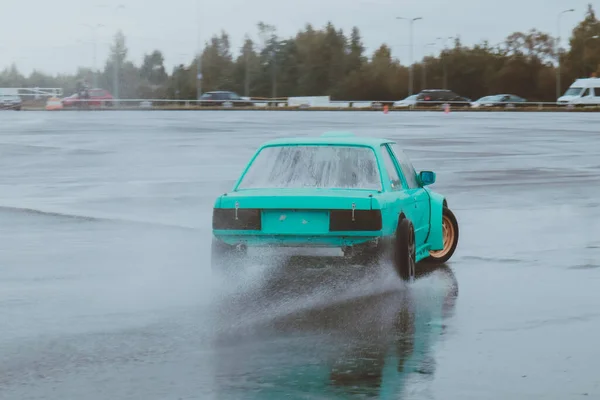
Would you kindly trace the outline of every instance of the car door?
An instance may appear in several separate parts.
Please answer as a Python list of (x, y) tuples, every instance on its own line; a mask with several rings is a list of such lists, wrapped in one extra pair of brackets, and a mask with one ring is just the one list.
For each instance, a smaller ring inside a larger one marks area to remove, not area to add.
[[(398, 221), (397, 220), (401, 212), (412, 222), (417, 216), (417, 212), (414, 197), (406, 190), (407, 186), (403, 180), (399, 166), (394, 160), (394, 156), (386, 145), (381, 145), (380, 150), (383, 161), (383, 167), (387, 174), (388, 182), (383, 182), (386, 190), (381, 197), (387, 205), (386, 209), (382, 210), (385, 214), (381, 216), (386, 220)], [(391, 229), (395, 230), (395, 224)]]
[(590, 88), (586, 88), (583, 92), (578, 100), (577, 104), (588, 104), (590, 103), (591, 95), (591, 90)]
[(415, 236), (416, 242), (419, 246), (424, 243), (429, 233), (430, 225), (430, 202), (429, 195), (426, 191), (420, 184), (415, 170), (409, 158), (397, 144), (393, 143), (389, 148), (394, 158), (400, 169), (405, 182), (406, 188), (409, 194), (414, 200), (415, 208), (416, 212), (413, 221), (415, 228)]
[(594, 105), (600, 105), (600, 88), (596, 87), (597, 88), (591, 88), (591, 99), (590, 103)]

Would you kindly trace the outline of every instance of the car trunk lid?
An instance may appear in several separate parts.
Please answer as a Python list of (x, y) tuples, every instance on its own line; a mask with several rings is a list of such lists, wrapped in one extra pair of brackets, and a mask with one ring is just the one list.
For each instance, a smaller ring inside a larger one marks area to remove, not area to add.
[(280, 210), (285, 209), (308, 210), (354, 209), (359, 210), (372, 210), (372, 197), (376, 190), (328, 189), (249, 189), (229, 193), (220, 197), (218, 208), (232, 208), (273, 209)]

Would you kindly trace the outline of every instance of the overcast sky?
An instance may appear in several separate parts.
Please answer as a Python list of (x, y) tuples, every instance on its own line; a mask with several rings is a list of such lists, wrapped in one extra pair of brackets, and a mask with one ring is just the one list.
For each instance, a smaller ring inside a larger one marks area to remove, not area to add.
[[(414, 60), (423, 57), (425, 44), (434, 42), (436, 38), (459, 35), (466, 45), (488, 39), (494, 45), (514, 31), (524, 31), (534, 27), (555, 35), (557, 31), (557, 15), (563, 10), (574, 7), (576, 12), (564, 14), (561, 19), (561, 33), (565, 39), (575, 24), (583, 18), (589, 0), (509, 0), (495, 1), (471, 0), (187, 0), (0, 0), (0, 69), (15, 62), (23, 72), (28, 73), (34, 68), (50, 73), (74, 72), (77, 66), (93, 66), (93, 30), (83, 25), (105, 25), (97, 29), (97, 64), (99, 68), (104, 64), (112, 38), (117, 29), (121, 28), (126, 35), (130, 59), (139, 64), (144, 54), (154, 49), (160, 49), (165, 56), (168, 71), (176, 64), (190, 61), (202, 42), (222, 29), (230, 33), (233, 49), (237, 51), (246, 33), (257, 39), (256, 23), (260, 21), (275, 25), (280, 36), (292, 36), (308, 22), (319, 28), (329, 21), (348, 32), (354, 24), (360, 28), (367, 49), (370, 53), (384, 41), (391, 46), (394, 55), (404, 63), (409, 63), (409, 30), (407, 21), (396, 20), (395, 16), (424, 17), (414, 25)], [(439, 50), (439, 45), (426, 48), (428, 53)]]

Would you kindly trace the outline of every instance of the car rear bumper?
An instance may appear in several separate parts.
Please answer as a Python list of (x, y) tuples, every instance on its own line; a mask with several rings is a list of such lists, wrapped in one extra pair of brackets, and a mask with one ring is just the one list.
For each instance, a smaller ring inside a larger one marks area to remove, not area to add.
[[(363, 209), (309, 209), (279, 208), (274, 209), (266, 208), (213, 208), (213, 234), (218, 238), (231, 245), (243, 244), (250, 246), (327, 247), (340, 247), (351, 246), (368, 241), (383, 235), (383, 228), (381, 211), (367, 208), (370, 204), (370, 198), (366, 198), (362, 203), (355, 198), (353, 205), (359, 204)], [(287, 205), (299, 206), (309, 200), (296, 197), (288, 199), (297, 203)], [(277, 200), (280, 204), (285, 203), (285, 199), (280, 196)], [(342, 203), (345, 199), (336, 199), (337, 204)], [(320, 199), (322, 204), (326, 203), (326, 199)], [(251, 201), (245, 197), (244, 202)], [(254, 199), (260, 204), (261, 200)]]
[(228, 244), (233, 245), (241, 244), (250, 247), (310, 247), (333, 248), (350, 247), (379, 240), (382, 236), (382, 232), (344, 232), (343, 234), (339, 232), (334, 232), (326, 234), (316, 235), (280, 234), (263, 234), (255, 232), (249, 232), (243, 231), (237, 232), (217, 230), (213, 230), (213, 235), (218, 239)]

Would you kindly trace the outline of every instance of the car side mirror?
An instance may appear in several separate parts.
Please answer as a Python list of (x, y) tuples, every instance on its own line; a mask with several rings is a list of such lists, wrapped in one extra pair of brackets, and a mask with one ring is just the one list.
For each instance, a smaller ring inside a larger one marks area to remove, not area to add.
[(431, 171), (421, 171), (419, 174), (419, 179), (424, 187), (425, 186), (426, 186), (434, 184), (436, 180), (436, 176), (435, 172)]

